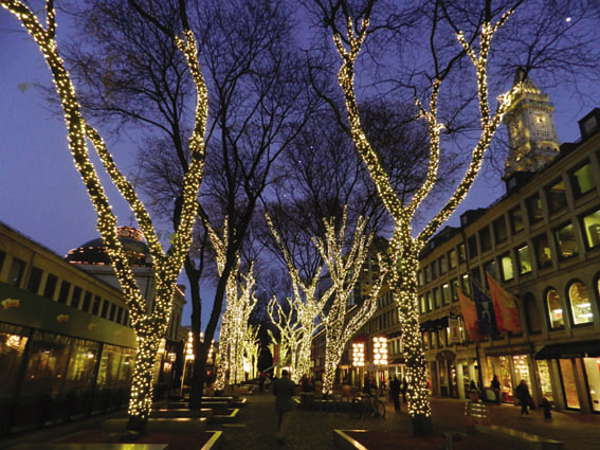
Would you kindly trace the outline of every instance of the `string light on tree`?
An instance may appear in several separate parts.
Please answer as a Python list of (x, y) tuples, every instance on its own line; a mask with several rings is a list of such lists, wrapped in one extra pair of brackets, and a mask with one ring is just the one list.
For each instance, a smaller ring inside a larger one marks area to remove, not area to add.
[(403, 335), (403, 350), (408, 386), (408, 409), (417, 433), (429, 433), (431, 428), (431, 411), (426, 384), (425, 362), (418, 319), (417, 274), (419, 255), (425, 244), (456, 209), (466, 196), (482, 166), (484, 155), (496, 131), (519, 89), (518, 85), (498, 98), (496, 111), (490, 112), (487, 73), (487, 66), (493, 37), (515, 11), (510, 8), (495, 23), (484, 21), (478, 33), (479, 47), (473, 47), (460, 31), (456, 37), (474, 67), (481, 128), (480, 136), (471, 152), (471, 157), (464, 176), (446, 203), (416, 237), (412, 234), (412, 223), (419, 206), (435, 187), (440, 157), (440, 136), (443, 126), (438, 120), (438, 99), (442, 84), (442, 80), (434, 79), (431, 86), (428, 108), (417, 100), (416, 105), (420, 117), (426, 121), (429, 139), (429, 161), (424, 181), (406, 205), (398, 195), (376, 151), (370, 143), (362, 126), (354, 86), (354, 67), (367, 35), (369, 17), (364, 18), (355, 30), (353, 18), (347, 17), (345, 36), (335, 31), (333, 40), (342, 63), (338, 73), (338, 81), (343, 93), (350, 131), (354, 144), (374, 183), (381, 201), (394, 220), (394, 228), (387, 252), (391, 268), (387, 282), (398, 308), (400, 323)]
[[(183, 180), (181, 217), (170, 248), (166, 253), (160, 243), (147, 210), (128, 181), (118, 169), (99, 134), (83, 117), (74, 86), (59, 53), (56, 38), (56, 18), (53, 0), (47, 0), (45, 4), (46, 16), (46, 28), (42, 25), (30, 8), (21, 0), (0, 0), (0, 5), (14, 15), (36, 43), (51, 72), (55, 89), (60, 101), (67, 131), (68, 147), (91, 202), (97, 214), (97, 229), (104, 242), (114, 271), (127, 303), (132, 326), (136, 334), (137, 350), (132, 378), (128, 412), (130, 420), (128, 425), (132, 429), (143, 429), (148, 417), (152, 400), (152, 371), (161, 340), (165, 333), (169, 318), (172, 300), (177, 278), (192, 241), (192, 230), (196, 217), (197, 199), (204, 168), (205, 145), (204, 140), (208, 111), (208, 91), (199, 67), (197, 43), (191, 30), (184, 30), (181, 36), (175, 38), (176, 45), (185, 58), (197, 95), (194, 126), (189, 141), (190, 163)], [(138, 286), (132, 269), (117, 234), (117, 220), (112, 210), (103, 186), (89, 157), (86, 140), (90, 141), (105, 169), (122, 196), (128, 203), (147, 241), (152, 259), (156, 294), (151, 307), (147, 304)]]

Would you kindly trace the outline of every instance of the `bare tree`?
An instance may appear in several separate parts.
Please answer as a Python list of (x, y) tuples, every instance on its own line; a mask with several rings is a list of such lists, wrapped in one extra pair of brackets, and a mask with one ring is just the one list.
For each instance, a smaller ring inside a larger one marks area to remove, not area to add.
[[(214, 114), (207, 131), (207, 144), (210, 151), (206, 163), (206, 181), (200, 196), (198, 210), (203, 222), (197, 230), (195, 251), (186, 258), (185, 270), (190, 283), (195, 359), (192, 386), (192, 407), (199, 407), (203, 386), (207, 354), (223, 309), (228, 277), (235, 268), (238, 255), (244, 251), (258, 201), (272, 181), (272, 169), (276, 160), (294, 140), (304, 124), (314, 103), (304, 81), (303, 57), (295, 45), (292, 26), (287, 5), (274, 1), (232, 1), (225, 4), (216, 0), (188, 6), (191, 26), (197, 33), (205, 49), (202, 56), (210, 91), (209, 102)], [(123, 123), (134, 122), (149, 136), (140, 153), (145, 166), (152, 166), (153, 177), (137, 176), (138, 180), (159, 210), (175, 224), (181, 211), (181, 175), (188, 165), (182, 136), (186, 127), (181, 120), (189, 106), (185, 96), (190, 87), (181, 76), (181, 59), (165, 44), (164, 31), (172, 28), (182, 1), (146, 2), (143, 12), (116, 0), (89, 2), (77, 10), (78, 24), (91, 33), (82, 35), (86, 43), (71, 51), (77, 76), (85, 80), (87, 105), (89, 112), (120, 130)], [(214, 252), (207, 251), (206, 224), (221, 228), (226, 215), (229, 219), (223, 232), (228, 236), (225, 263), (215, 280), (216, 289), (203, 343), (200, 338), (202, 304), (200, 286), (207, 269), (217, 272), (207, 258)]]
[[(0, 5), (17, 17), (39, 47), (51, 72), (66, 123), (69, 147), (76, 168), (81, 176), (91, 201), (97, 213), (97, 228), (107, 248), (115, 274), (124, 293), (138, 345), (132, 379), (129, 406), (129, 428), (142, 432), (148, 418), (152, 401), (152, 371), (161, 339), (165, 333), (172, 307), (172, 299), (178, 276), (191, 243), (192, 231), (196, 217), (196, 200), (203, 174), (205, 145), (204, 138), (208, 116), (207, 88), (199, 66), (196, 38), (189, 28), (185, 11), (180, 10), (181, 33), (171, 30), (168, 44), (179, 51), (190, 73), (197, 96), (194, 124), (186, 153), (187, 165), (183, 175), (179, 220), (176, 225), (171, 247), (166, 252), (162, 247), (148, 212), (129, 182), (117, 167), (98, 131), (84, 118), (77, 94), (59, 52), (55, 34), (56, 28), (55, 10), (52, 0), (46, 1), (46, 26), (44, 27), (29, 7), (19, 0), (1, 0)], [(135, 279), (134, 273), (117, 234), (117, 220), (111, 209), (107, 196), (88, 154), (86, 140), (91, 143), (112, 181), (129, 205), (148, 243), (153, 262), (156, 293), (151, 305), (144, 297)]]

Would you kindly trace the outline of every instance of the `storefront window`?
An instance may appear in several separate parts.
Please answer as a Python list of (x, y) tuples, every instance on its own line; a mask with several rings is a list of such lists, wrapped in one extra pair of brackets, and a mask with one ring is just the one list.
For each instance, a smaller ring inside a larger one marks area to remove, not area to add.
[(550, 369), (547, 360), (538, 360), (537, 363), (538, 373), (540, 381), (540, 385), (542, 393), (542, 396), (546, 397), (549, 401), (553, 401), (554, 399), (551, 380)]
[(23, 331), (21, 327), (17, 327), (0, 323), (0, 399), (12, 399), (14, 392), (15, 384), (17, 380), (19, 368), (23, 354), (28, 338), (21, 335)]
[[(487, 357), (486, 380), (483, 381), (489, 388), (494, 375), (497, 375), (501, 386), (501, 401), (506, 402), (513, 402), (513, 395), (512, 382), (509, 361), (509, 356), (494, 356), (492, 357)], [(491, 396), (489, 399), (494, 400)]]
[(593, 322), (593, 316), (590, 299), (588, 294), (587, 287), (582, 283), (577, 281), (571, 284), (568, 290), (569, 299), (574, 325), (588, 323)]
[(600, 412), (600, 358), (583, 358), (584, 365), (587, 379), (589, 392), (592, 404), (592, 409), (596, 412)]
[(121, 362), (122, 355), (122, 351), (121, 347), (105, 344), (103, 350), (100, 362), (100, 365), (98, 373), (97, 382), (98, 386), (104, 388), (109, 388), (115, 386), (118, 382), (119, 366)]
[(118, 378), (119, 384), (124, 385), (129, 383), (133, 369), (135, 358), (135, 350), (128, 348), (124, 348), (120, 366), (119, 370), (119, 374)]
[(84, 390), (91, 387), (93, 381), (95, 369), (99, 351), (99, 345), (98, 343), (81, 339), (73, 338), (71, 354), (69, 359), (65, 387), (66, 391), (73, 390)]
[(520, 383), (521, 380), (525, 380), (531, 393), (532, 387), (531, 378), (530, 374), (529, 365), (529, 359), (528, 355), (512, 355), (515, 383)]
[(550, 327), (554, 329), (564, 327), (564, 320), (563, 311), (559, 295), (557, 290), (552, 288), (547, 291), (546, 297), (546, 301), (548, 312), (549, 319), (550, 323)]
[(558, 246), (560, 258), (569, 258), (578, 255), (578, 247), (573, 225), (570, 223), (555, 231), (555, 235)]
[(583, 217), (583, 224), (585, 237), (588, 248), (593, 248), (600, 245), (600, 210), (596, 211)]
[(25, 380), (24, 393), (31, 395), (46, 393), (56, 396), (60, 393), (65, 375), (67, 363), (69, 358), (70, 341), (69, 337), (43, 332), (36, 332), (33, 337), (28, 365), (26, 372)]
[(576, 381), (573, 361), (570, 359), (560, 359), (559, 362), (565, 397), (567, 408), (580, 409), (580, 404), (576, 386)]

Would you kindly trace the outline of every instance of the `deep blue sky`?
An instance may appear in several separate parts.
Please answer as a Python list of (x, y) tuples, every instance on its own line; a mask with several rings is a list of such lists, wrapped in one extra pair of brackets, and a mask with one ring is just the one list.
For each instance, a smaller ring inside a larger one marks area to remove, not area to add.
[[(22, 33), (16, 33), (15, 19), (4, 10), (0, 10), (0, 220), (62, 255), (71, 249), (97, 236), (94, 213), (66, 146), (66, 134), (63, 120), (49, 112), (34, 83), (49, 84), (49, 75), (40, 53), (28, 37)], [(579, 100), (566, 92), (555, 90), (549, 92), (556, 107), (555, 120), (560, 141), (575, 141), (579, 136), (576, 121), (589, 111), (589, 104), (583, 108)], [(467, 209), (486, 206), (504, 192), (497, 180), (487, 180), (480, 178), (466, 200), (449, 223), (456, 225), (458, 216)], [(122, 141), (110, 148), (126, 173), (130, 170), (135, 150), (134, 143)], [(128, 225), (132, 223), (128, 208), (111, 186), (109, 193), (121, 224)], [(600, 100), (600, 86), (588, 84), (584, 93), (590, 99)], [(184, 323), (189, 323), (189, 314), (184, 319)]]

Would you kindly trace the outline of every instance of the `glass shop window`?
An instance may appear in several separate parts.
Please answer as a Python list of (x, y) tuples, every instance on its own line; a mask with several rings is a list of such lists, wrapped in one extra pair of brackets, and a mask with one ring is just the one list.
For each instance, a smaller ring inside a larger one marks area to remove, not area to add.
[(40, 268), (33, 266), (30, 274), (27, 286), (27, 290), (32, 293), (37, 294), (40, 287), (43, 272)]
[(501, 217), (496, 220), (493, 223), (494, 236), (496, 244), (502, 243), (506, 241), (508, 237), (508, 233), (504, 217)]
[(524, 226), (523, 214), (520, 206), (518, 206), (509, 211), (509, 215), (511, 230), (512, 233), (515, 234), (523, 230)]
[(564, 393), (567, 407), (573, 409), (580, 409), (580, 404), (577, 391), (575, 370), (573, 360), (569, 359), (559, 359), (560, 370), (563, 383)]
[(599, 209), (583, 217), (582, 221), (587, 248), (592, 248), (596, 247), (600, 245), (600, 209)]
[(533, 243), (535, 251), (537, 265), (541, 269), (553, 266), (552, 265), (552, 261), (551, 252), (548, 240), (547, 234), (544, 233), (540, 235), (533, 238)]
[(25, 270), (26, 265), (25, 261), (15, 257), (13, 257), (11, 266), (9, 274), (8, 283), (13, 286), (18, 287), (20, 286)]
[(509, 253), (505, 253), (500, 257), (502, 276), (503, 281), (509, 281), (514, 279), (514, 268), (512, 259)]
[(135, 357), (135, 349), (123, 348), (123, 354), (119, 368), (119, 372), (118, 381), (120, 385), (125, 385), (129, 383), (132, 374)]
[(479, 231), (479, 236), (481, 247), (481, 251), (484, 252), (491, 250), (492, 246), (491, 236), (489, 227), (486, 227)]
[(54, 295), (55, 293), (58, 280), (57, 276), (54, 275), (50, 273), (47, 276), (46, 283), (43, 296), (51, 300), (54, 300)]
[(121, 347), (105, 344), (102, 352), (98, 374), (97, 380), (98, 386), (105, 388), (109, 388), (117, 386), (118, 382), (119, 369), (122, 357), (122, 351)]
[(548, 206), (550, 214), (558, 213), (562, 211), (567, 207), (567, 203), (566, 186), (562, 179), (556, 181), (545, 189)]
[(64, 280), (62, 282), (57, 301), (60, 303), (66, 304), (67, 302), (71, 286), (71, 284)]
[(440, 289), (436, 287), (436, 288), (433, 289), (434, 305), (436, 309), (441, 307), (441, 293)]
[(557, 290), (552, 288), (547, 291), (546, 296), (546, 302), (548, 313), (550, 328), (554, 329), (563, 328), (564, 326), (564, 317), (563, 310), (561, 302), (560, 297)]
[(66, 378), (65, 387), (65, 393), (72, 390), (79, 391), (91, 388), (93, 382), (95, 366), (99, 356), (100, 344), (98, 343), (81, 339), (73, 338), (72, 347)]
[(560, 259), (565, 259), (576, 256), (578, 253), (578, 248), (577, 241), (574, 228), (572, 224), (568, 223), (561, 228), (555, 230), (555, 237), (558, 245), (559, 255)]
[(591, 165), (590, 165), (589, 161), (574, 170), (570, 174), (570, 178), (573, 190), (575, 197), (579, 197), (585, 194), (590, 191), (594, 188), (594, 182)]
[(592, 404), (593, 411), (600, 412), (600, 357), (594, 357), (590, 358), (583, 358), (583, 361), (586, 373), (588, 384), (588, 388)]
[(568, 291), (569, 300), (574, 324), (576, 325), (593, 322), (593, 315), (591, 301), (589, 296), (587, 287), (583, 283), (576, 281), (569, 286)]
[(430, 290), (429, 292), (426, 293), (426, 303), (427, 311), (431, 311), (433, 308), (432, 294)]
[(517, 249), (517, 255), (519, 271), (521, 275), (529, 273), (532, 271), (532, 265), (530, 251), (529, 246), (526, 244)]
[(425, 274), (425, 279), (426, 283), (428, 283), (430, 282), (432, 278), (431, 277), (431, 268), (430, 266), (426, 266), (424, 270)]
[(27, 395), (48, 394), (55, 396), (61, 394), (62, 380), (64, 380), (69, 357), (70, 341), (70, 337), (44, 332), (38, 332), (36, 331), (32, 337), (31, 351), (26, 372), (23, 390)]
[(541, 198), (539, 194), (535, 194), (527, 199), (526, 202), (528, 215), (529, 223), (532, 224), (536, 223), (542, 220), (544, 216)]
[(19, 370), (25, 348), (28, 338), (22, 335), (25, 331), (20, 327), (0, 323), (0, 402), (8, 403), (13, 400), (15, 386), (19, 375)]
[(540, 386), (542, 393), (542, 395), (552, 402), (554, 399), (551, 380), (550, 369), (547, 360), (542, 360), (536, 361), (537, 365), (540, 382)]

